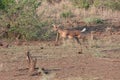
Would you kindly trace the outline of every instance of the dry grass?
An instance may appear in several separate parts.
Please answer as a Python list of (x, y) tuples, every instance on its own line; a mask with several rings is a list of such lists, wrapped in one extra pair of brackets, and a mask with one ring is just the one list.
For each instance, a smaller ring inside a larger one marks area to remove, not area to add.
[[(72, 20), (76, 21), (80, 21), (86, 18), (91, 17), (97, 17), (102, 19), (104, 20), (108, 19), (106, 20), (112, 20), (112, 22), (120, 22), (120, 16), (119, 18), (120, 11), (115, 11), (108, 9), (99, 9), (94, 7), (94, 6), (87, 10), (77, 8), (74, 6), (73, 6), (71, 2), (67, 0), (63, 0), (62, 2), (58, 4), (59, 3), (57, 3), (53, 5), (48, 4), (46, 1), (43, 2), (41, 6), (37, 9), (37, 14), (40, 15), (43, 13), (42, 18), (44, 18), (44, 20), (53, 21), (53, 23), (59, 23), (57, 24), (62, 23), (64, 26), (64, 23), (68, 23), (66, 22)], [(66, 11), (70, 11), (71, 12), (73, 16), (69, 18), (61, 18), (61, 17), (60, 15), (64, 12)]]
[(67, 78), (63, 80), (102, 80), (98, 77), (85, 77), (87, 78), (81, 77), (69, 77), (71, 78)]
[[(47, 61), (48, 60), (57, 60), (65, 58), (70, 58), (78, 56), (89, 55), (91, 55), (95, 57), (103, 58), (120, 58), (120, 53), (119, 55), (120, 49), (119, 35), (113, 35), (111, 36), (107, 36), (106, 38), (102, 38), (95, 41), (97, 42), (94, 44), (94, 40), (93, 43), (94, 47), (91, 48), (89, 45), (89, 49), (86, 49), (83, 44), (83, 49), (84, 53), (83, 54), (79, 54), (78, 51), (79, 51), (77, 43), (76, 42), (73, 46), (72, 43), (70, 41), (64, 46), (61, 45), (57, 46), (48, 45), (48, 43), (53, 44), (49, 42), (47, 43), (38, 43), (30, 44), (26, 46), (25, 45), (17, 46), (11, 46), (6, 49), (7, 48), (1, 48), (0, 51), (1, 55), (0, 60), (0, 72), (7, 72), (18, 69), (24, 69), (26, 67), (25, 63), (23, 67), (23, 61), (25, 61), (25, 52), (28, 50), (30, 50), (31, 54), (39, 60), (41, 61), (43, 60)], [(102, 78), (98, 77), (96, 77), (87, 75), (84, 77), (85, 76), (79, 77), (72, 77), (61, 79), (64, 80), (98, 80)], [(55, 79), (56, 75), (55, 73), (51, 73), (51, 74), (40, 76), (41, 77), (36, 79), (38, 80), (62, 80), (60, 79)], [(40, 62), (37, 66), (41, 67)], [(19, 65), (15, 65), (19, 62), (21, 63)], [(108, 43), (108, 41), (110, 38), (111, 40)], [(47, 66), (50, 68), (51, 68), (51, 66)], [(110, 54), (110, 55), (107, 54), (111, 53)], [(115, 38), (115, 42), (114, 40)]]
[[(39, 60), (58, 60), (63, 58), (74, 57), (80, 55), (80, 56), (85, 55), (91, 55), (95, 57), (110, 58), (116, 58), (120, 59), (120, 35), (109, 35), (105, 37), (102, 37), (96, 36), (99, 37), (98, 39), (94, 40), (89, 39), (87, 44), (85, 45), (88, 45), (88, 50), (84, 45), (84, 43), (82, 43), (84, 53), (82, 54), (78, 54), (79, 50), (78, 46), (79, 46), (77, 43), (73, 44), (71, 44), (75, 42), (67, 41), (66, 42), (66, 43), (62, 45), (57, 46), (49, 45), (50, 44), (54, 44), (50, 42), (46, 43), (38, 43), (40, 42), (30, 44), (28, 45), (23, 45), (19, 46), (11, 45), (7, 48), (1, 48), (0, 46), (0, 72), (6, 72), (18, 69), (18, 68), (22, 68), (24, 67), (22, 61), (25, 61), (25, 53), (27, 50), (31, 50), (30, 51), (34, 57), (35, 57)], [(65, 27), (66, 23), (69, 19), (77, 21), (80, 21), (86, 18), (95, 16), (104, 19), (113, 19), (110, 21), (115, 22), (120, 22), (120, 15), (119, 17), (120, 12), (119, 11), (105, 10), (97, 9), (94, 7), (93, 7), (90, 9), (86, 10), (75, 8), (69, 1), (65, 0), (58, 4), (52, 5), (48, 5), (48, 3), (44, 2), (43, 1), (42, 6), (37, 9), (37, 13), (39, 16), (42, 15), (43, 21), (46, 20), (51, 21), (49, 22), (53, 21), (53, 23), (62, 23)], [(88, 77), (72, 77), (61, 79), (64, 80), (101, 80), (101, 78), (87, 75)], [(62, 80), (60, 79), (53, 79), (57, 76), (56, 75), (55, 73), (51, 73), (50, 75), (44, 75), (36, 80)], [(67, 10), (70, 10), (74, 16), (70, 18), (65, 19), (60, 17), (61, 13), (62, 13)], [(16, 65), (16, 63), (21, 61), (22, 62), (18, 65)], [(40, 67), (42, 65), (36, 65)], [(49, 67), (50, 69), (50, 66)]]

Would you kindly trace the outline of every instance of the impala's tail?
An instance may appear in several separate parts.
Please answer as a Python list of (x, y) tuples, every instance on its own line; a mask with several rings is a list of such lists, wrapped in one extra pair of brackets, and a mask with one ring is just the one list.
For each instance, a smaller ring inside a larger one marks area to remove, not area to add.
[(84, 28), (80, 31), (83, 32), (84, 32), (88, 29)]

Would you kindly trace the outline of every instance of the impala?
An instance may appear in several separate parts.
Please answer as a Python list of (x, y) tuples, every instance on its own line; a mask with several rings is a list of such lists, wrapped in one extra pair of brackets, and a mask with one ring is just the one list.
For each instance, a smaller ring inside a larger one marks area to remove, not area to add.
[[(77, 43), (81, 45), (81, 41), (80, 43), (79, 39), (84, 39), (85, 37), (83, 33), (86, 31), (86, 28), (82, 28), (84, 29), (80, 31), (78, 30), (72, 30), (64, 29), (58, 28), (60, 27), (53, 24), (53, 30), (58, 32), (57, 33), (56, 41), (57, 43), (60, 36), (63, 40), (64, 40), (68, 38), (69, 39), (73, 39), (74, 38), (77, 42)], [(82, 52), (82, 48), (81, 46), (81, 50)]]

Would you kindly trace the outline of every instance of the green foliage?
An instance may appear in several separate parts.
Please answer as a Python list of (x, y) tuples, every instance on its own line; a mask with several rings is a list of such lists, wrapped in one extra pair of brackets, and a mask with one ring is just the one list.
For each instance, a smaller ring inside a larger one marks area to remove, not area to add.
[(8, 7), (9, 5), (10, 4), (14, 2), (14, 0), (0, 0), (0, 9), (4, 10), (4, 9)]
[(73, 5), (79, 8), (83, 8), (88, 9), (90, 6), (90, 1), (88, 0), (71, 0), (73, 3)]
[(45, 33), (41, 35), (40, 40), (52, 40), (50, 39), (54, 38), (55, 34), (54, 36), (54, 33), (49, 30), (45, 31), (47, 32), (43, 32)]
[(93, 23), (98, 24), (103, 23), (103, 20), (99, 18), (93, 17), (88, 17), (90, 18), (86, 18), (83, 20), (87, 23)]
[[(41, 27), (43, 27), (43, 25), (40, 25), (43, 23), (39, 22), (39, 21), (38, 17), (36, 13), (36, 8), (38, 8), (38, 7), (41, 3), (35, 0), (19, 0), (19, 3), (13, 2), (9, 3), (8, 2), (6, 7), (6, 2), (3, 4), (5, 4), (4, 6), (4, 10), (2, 6), (1, 8), (3, 9), (0, 13), (1, 14), (0, 19), (1, 26), (4, 27), (9, 24), (10, 24), (10, 25), (9, 33), (18, 34), (22, 34), (20, 35), (24, 36), (25, 39), (30, 40), (34, 38), (37, 38), (38, 31), (39, 32), (41, 31)], [(8, 0), (2, 0), (5, 1), (10, 1)]]
[[(36, 32), (33, 27), (33, 29), (31, 29), (24, 27), (25, 28), (17, 27), (12, 27), (9, 29), (9, 33), (13, 33), (17, 35), (19, 34), (23, 36), (22, 37), (21, 39), (25, 38), (26, 40), (30, 40), (34, 38), (35, 40), (36, 36)], [(14, 37), (13, 35), (12, 38)]]
[(100, 0), (94, 0), (94, 4), (92, 4), (96, 7), (101, 7), (110, 9), (115, 10), (120, 10), (120, 0), (114, 0), (116, 1), (112, 0), (104, 0), (106, 1)]
[[(0, 0), (0, 27), (5, 28), (6, 28), (7, 25), (10, 24), (10, 28), (8, 32), (12, 34), (20, 34), (26, 39), (28, 40), (45, 39), (49, 39), (53, 34), (48, 29), (49, 25), (51, 24), (51, 20), (55, 21), (53, 22), (55, 23), (57, 19), (53, 20), (55, 18), (48, 17), (50, 18), (43, 17), (43, 16), (46, 11), (47, 10), (42, 10), (39, 16), (36, 13), (36, 9), (41, 5), (42, 1), (46, 1), (44, 0), (18, 0), (18, 2), (15, 1), (17, 0)], [(72, 1), (73, 5), (79, 8), (89, 9), (90, 7), (94, 5), (94, 6), (100, 8), (98, 7), (108, 8), (114, 10), (120, 10), (120, 0), (69, 0)], [(62, 9), (65, 11), (61, 11), (60, 16), (62, 18), (70, 18), (74, 16), (72, 12), (70, 7), (68, 5), (64, 4)], [(91, 17), (89, 18), (84, 19), (85, 22), (90, 23), (103, 23), (103, 19)], [(59, 0), (46, 0), (48, 1), (52, 1), (54, 3)], [(9, 38), (14, 38), (10, 36), (9, 36)], [(1, 30), (0, 30), (1, 33), (3, 31)], [(55, 6), (53, 5), (52, 5), (53, 7)], [(43, 8), (46, 9), (46, 8), (47, 7)], [(48, 19), (48, 23), (47, 21)], [(12, 35), (14, 36), (16, 35)], [(49, 16), (49, 13), (48, 14)], [(42, 19), (43, 18), (45, 19)]]
[(65, 18), (69, 18), (73, 16), (73, 13), (69, 10), (70, 11), (65, 11), (60, 14), (61, 17)]
[(74, 6), (78, 7), (79, 8), (83, 8), (87, 9), (94, 5), (95, 7), (99, 7), (108, 8), (114, 10), (120, 10), (120, 0), (71, 0)]
[(94, 5), (95, 7), (99, 7), (102, 6), (103, 2), (104, 1), (98, 0), (94, 0), (93, 6)]
[(117, 1), (111, 0), (106, 0), (104, 4), (107, 8), (114, 10), (120, 10), (120, 0), (115, 0)]

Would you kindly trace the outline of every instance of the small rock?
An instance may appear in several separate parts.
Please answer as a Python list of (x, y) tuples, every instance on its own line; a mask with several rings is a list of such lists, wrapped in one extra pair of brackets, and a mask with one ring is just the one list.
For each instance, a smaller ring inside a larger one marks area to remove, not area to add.
[(44, 47), (40, 47), (40, 49), (44, 49)]
[(84, 54), (82, 52), (78, 52), (78, 54)]

